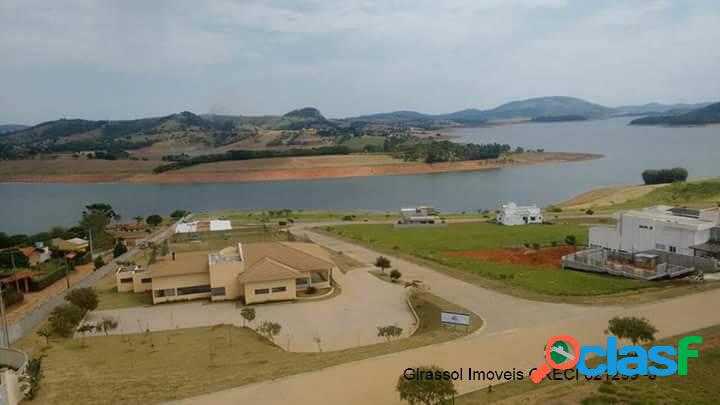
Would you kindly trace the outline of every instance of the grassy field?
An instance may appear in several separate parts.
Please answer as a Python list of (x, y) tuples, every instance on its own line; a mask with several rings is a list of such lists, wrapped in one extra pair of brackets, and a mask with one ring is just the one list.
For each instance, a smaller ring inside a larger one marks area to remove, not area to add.
[(421, 293), (416, 304), (421, 327), (409, 338), (340, 351), (316, 353), (289, 353), (259, 337), (252, 330), (227, 326), (187, 329), (139, 335), (98, 337), (88, 337), (83, 348), (81, 339), (53, 339), (47, 349), (43, 339), (32, 333), (20, 340), (16, 346), (34, 356), (45, 354), (43, 362), (43, 377), (37, 403), (76, 404), (80, 397), (83, 404), (125, 403), (130, 404), (149, 404), (187, 397), (294, 374), (316, 370), (344, 363), (455, 339), (472, 332), (481, 326), (481, 320), (473, 315), (470, 331), (443, 328), (439, 323), (440, 310), (469, 311), (427, 293)]
[(661, 204), (663, 205), (697, 207), (710, 207), (720, 205), (720, 177), (661, 185), (614, 187), (594, 190), (582, 194), (560, 204), (566, 214), (568, 210), (593, 208), (597, 212), (611, 212), (621, 210), (639, 208)]
[(359, 137), (352, 137), (341, 145), (346, 146), (352, 150), (359, 151), (363, 151), (366, 146), (382, 147), (384, 144), (385, 137), (379, 136), (363, 136)]
[(584, 245), (587, 240), (587, 227), (576, 225), (543, 225), (519, 227), (505, 227), (488, 223), (461, 223), (435, 228), (396, 229), (391, 225), (347, 225), (321, 228), (326, 231), (355, 242), (363, 243), (384, 252), (418, 258), (428, 263), (439, 265), (434, 267), (442, 271), (448, 269), (451, 276), (460, 271), (469, 277), (458, 277), (487, 286), (481, 279), (490, 280), (503, 285), (549, 296), (590, 296), (614, 294), (658, 285), (653, 283), (608, 276), (545, 267), (489, 262), (471, 258), (448, 256), (447, 252), (514, 247), (536, 244), (548, 246), (554, 243), (564, 244), (565, 235), (575, 235), (579, 244)]
[[(699, 347), (700, 354), (697, 360), (691, 360), (688, 376), (658, 377), (654, 382), (644, 378), (636, 380), (614, 381), (609, 383), (594, 381), (567, 382), (563, 381), (546, 381), (537, 385), (528, 380), (502, 384), (494, 387), (490, 393), (485, 389), (456, 398), (456, 405), (476, 405), (492, 403), (513, 404), (582, 404), (586, 405), (603, 404), (708, 404), (720, 402), (720, 393), (717, 389), (717, 382), (720, 375), (720, 326), (715, 326), (686, 334), (703, 336), (704, 340)], [(678, 337), (660, 340), (655, 344), (677, 346)]]
[[(349, 210), (303, 210), (279, 209), (277, 210), (256, 211), (234, 210), (227, 210), (199, 213), (193, 214), (193, 220), (225, 219), (240, 224), (258, 224), (264, 221), (271, 224), (276, 224), (281, 221), (287, 221), (291, 219), (296, 222), (335, 222), (340, 221), (349, 222), (383, 221), (394, 222), (400, 219), (399, 211), (371, 211)], [(477, 211), (447, 212), (442, 212), (438, 215), (445, 220), (475, 220), (482, 221), (494, 218), (494, 213), (487, 211), (479, 210)]]

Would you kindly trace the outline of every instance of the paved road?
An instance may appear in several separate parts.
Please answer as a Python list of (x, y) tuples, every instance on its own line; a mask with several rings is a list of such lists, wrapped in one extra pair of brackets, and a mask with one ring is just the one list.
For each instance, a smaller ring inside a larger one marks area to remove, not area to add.
[[(434, 293), (476, 312), (486, 320), (487, 324), (480, 332), (458, 340), (345, 364), (325, 369), (195, 397), (177, 402), (184, 404), (248, 403), (309, 405), (350, 403), (367, 404), (400, 404), (394, 385), (405, 368), (431, 364), (448, 369), (471, 368), (484, 370), (528, 370), (539, 365), (542, 360), (542, 348), (549, 338), (558, 334), (572, 334), (583, 344), (602, 343), (608, 319), (617, 315), (630, 315), (646, 317), (659, 328), (658, 337), (665, 337), (720, 323), (720, 291), (716, 290), (654, 303), (623, 307), (591, 307), (533, 302), (500, 294), (456, 280), (413, 263), (390, 257), (394, 264), (409, 278), (422, 279), (431, 285)], [(306, 232), (317, 242), (342, 251), (366, 263), (372, 262), (379, 253), (302, 229), (298, 232)], [(462, 394), (478, 389), (496, 381), (462, 381), (455, 384)]]
[[(574, 305), (546, 303), (522, 299), (479, 287), (451, 277), (421, 265), (396, 257), (383, 255), (391, 259), (393, 267), (401, 271), (405, 280), (420, 280), (429, 287), (432, 293), (473, 311), (484, 319), (484, 325), (480, 333), (495, 333), (521, 327), (526, 327), (560, 319), (581, 318), (608, 309), (601, 307), (593, 307)], [(380, 254), (370, 249), (300, 227), (293, 232), (307, 235), (314, 241), (331, 249), (342, 252), (363, 263), (373, 263)]]

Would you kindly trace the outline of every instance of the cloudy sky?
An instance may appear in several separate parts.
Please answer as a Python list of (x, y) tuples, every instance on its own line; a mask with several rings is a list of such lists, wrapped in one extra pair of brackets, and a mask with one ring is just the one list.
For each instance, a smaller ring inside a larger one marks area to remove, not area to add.
[(0, 0), (0, 123), (31, 123), (63, 117), (120, 119), (165, 114), (185, 110), (234, 114), (279, 114), (301, 106), (316, 106), (329, 118), (404, 109), (438, 113), (468, 108), (489, 108), (510, 100), (549, 95), (570, 95), (609, 105), (660, 102), (691, 102), (720, 100), (720, 2), (716, 0), (445, 0), (206, 0), (132, 0), (102, 1), (80, 0)]

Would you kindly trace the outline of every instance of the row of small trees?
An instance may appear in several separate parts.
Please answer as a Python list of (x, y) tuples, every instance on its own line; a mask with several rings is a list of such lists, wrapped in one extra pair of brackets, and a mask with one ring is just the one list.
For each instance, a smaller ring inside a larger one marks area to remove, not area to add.
[(117, 328), (118, 324), (117, 321), (111, 318), (104, 318), (96, 324), (87, 324), (76, 328), (88, 312), (96, 309), (99, 303), (96, 291), (91, 287), (73, 289), (68, 292), (64, 298), (67, 302), (56, 307), (50, 314), (47, 325), (38, 330), (37, 334), (45, 338), (48, 345), (49, 339), (53, 335), (66, 338), (72, 336), (76, 329), (83, 335), (89, 331), (103, 332), (107, 335), (111, 331)]
[(658, 184), (671, 183), (677, 181), (686, 181), (688, 177), (688, 171), (684, 168), (677, 167), (670, 169), (648, 170), (642, 171), (642, 177), (645, 184)]

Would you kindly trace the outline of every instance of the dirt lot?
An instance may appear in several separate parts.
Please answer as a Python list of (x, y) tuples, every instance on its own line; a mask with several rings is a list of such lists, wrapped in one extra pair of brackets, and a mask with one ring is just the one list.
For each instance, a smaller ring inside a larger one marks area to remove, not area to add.
[(523, 248), (507, 248), (487, 250), (477, 250), (448, 252), (447, 255), (452, 256), (473, 258), (485, 261), (540, 266), (550, 266), (560, 268), (560, 264), (562, 256), (575, 252), (576, 248), (572, 246), (562, 246), (558, 247), (544, 248), (538, 250)]

